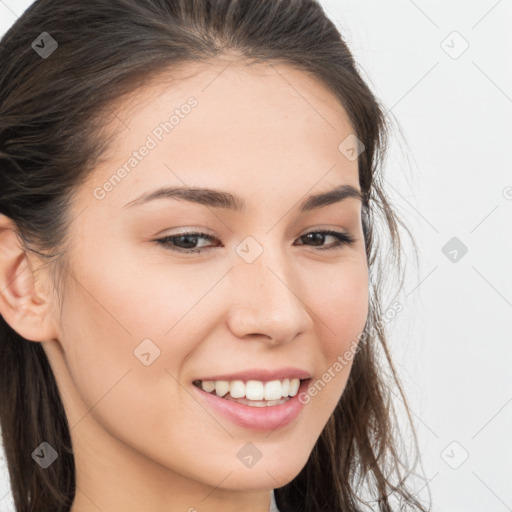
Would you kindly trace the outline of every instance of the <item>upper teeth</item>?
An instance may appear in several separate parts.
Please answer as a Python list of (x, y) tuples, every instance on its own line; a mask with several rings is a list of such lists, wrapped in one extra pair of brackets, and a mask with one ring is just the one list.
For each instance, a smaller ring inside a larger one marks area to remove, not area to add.
[(282, 381), (278, 380), (265, 382), (254, 380), (250, 380), (245, 383), (241, 380), (227, 381), (220, 380), (218, 381), (200, 381), (201, 388), (207, 392), (213, 392), (222, 397), (228, 393), (234, 398), (240, 398), (245, 397), (251, 400), (278, 400), (285, 397), (297, 395), (300, 384), (299, 378), (287, 379)]

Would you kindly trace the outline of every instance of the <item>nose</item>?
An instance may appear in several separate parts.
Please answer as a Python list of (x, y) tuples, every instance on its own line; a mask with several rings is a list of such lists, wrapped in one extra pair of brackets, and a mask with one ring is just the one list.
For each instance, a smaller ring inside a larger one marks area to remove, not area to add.
[(272, 255), (266, 248), (261, 255), (253, 263), (248, 263), (242, 260), (237, 261), (234, 268), (230, 273), (233, 293), (228, 318), (229, 327), (233, 334), (239, 338), (249, 339), (264, 338), (268, 343), (273, 345), (291, 342), (301, 334), (307, 332), (312, 324), (311, 311), (304, 299), (300, 280), (289, 261), (281, 254)]

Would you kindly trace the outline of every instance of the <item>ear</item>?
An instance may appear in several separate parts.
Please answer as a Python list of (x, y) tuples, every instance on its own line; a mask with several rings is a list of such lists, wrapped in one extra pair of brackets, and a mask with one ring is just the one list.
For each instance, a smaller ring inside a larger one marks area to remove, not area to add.
[(51, 306), (48, 274), (40, 261), (24, 250), (18, 238), (16, 225), (12, 220), (4, 215), (0, 214), (0, 313), (6, 322), (20, 335), (24, 338), (31, 341), (44, 341), (53, 339), (57, 337), (57, 332), (54, 327), (54, 319), (51, 314)]

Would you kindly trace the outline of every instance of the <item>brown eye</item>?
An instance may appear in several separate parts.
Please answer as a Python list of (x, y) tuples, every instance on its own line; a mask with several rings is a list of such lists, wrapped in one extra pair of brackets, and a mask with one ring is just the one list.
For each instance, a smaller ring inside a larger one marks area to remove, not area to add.
[[(185, 253), (200, 253), (212, 250), (215, 247), (209, 246), (197, 247), (197, 241), (200, 239), (207, 240), (212, 242), (218, 240), (215, 238), (205, 233), (195, 232), (190, 232), (167, 236), (154, 241), (161, 245), (173, 251)], [(328, 230), (324, 231), (312, 231), (298, 238), (304, 242), (298, 245), (311, 245), (319, 250), (327, 250), (339, 248), (354, 243), (354, 238), (347, 233)], [(328, 246), (324, 246), (324, 242), (327, 237), (333, 237), (336, 241)]]
[(195, 247), (198, 239), (205, 239), (211, 241), (217, 240), (215, 238), (204, 233), (190, 232), (188, 233), (183, 233), (176, 235), (168, 236), (155, 240), (159, 244), (173, 251), (189, 253), (196, 253), (208, 251), (212, 249), (212, 247)]
[(301, 236), (300, 239), (308, 241), (313, 242), (313, 246), (321, 246), (326, 237), (332, 236), (336, 241), (332, 244), (326, 247), (319, 247), (319, 250), (328, 250), (332, 249), (339, 248), (345, 245), (349, 245), (353, 244), (355, 240), (352, 236), (347, 233), (329, 230), (325, 231), (313, 231)]

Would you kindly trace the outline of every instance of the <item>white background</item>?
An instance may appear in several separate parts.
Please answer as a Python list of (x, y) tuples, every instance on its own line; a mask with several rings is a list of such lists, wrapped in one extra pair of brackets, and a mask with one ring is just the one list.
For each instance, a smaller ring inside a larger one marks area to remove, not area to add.
[[(390, 344), (412, 411), (419, 438), (425, 474), (429, 480), (433, 510), (441, 512), (498, 512), (512, 510), (512, 444), (510, 437), (512, 422), (511, 336), (512, 318), (512, 125), (512, 0), (451, 1), (431, 0), (322, 0), (326, 12), (340, 29), (368, 83), (401, 130), (393, 138), (385, 174), (389, 194), (415, 236), (419, 248), (420, 266), (416, 268), (412, 257), (407, 258), (410, 270), (400, 299), (404, 310), (391, 322)], [(4, 33), (32, 2), (19, 0), (0, 0), (0, 34)], [(454, 236), (469, 249), (464, 256), (459, 249), (455, 263), (441, 249)], [(0, 512), (11, 511), (7, 472), (0, 479)], [(418, 495), (425, 498), (427, 489), (418, 485)]]

